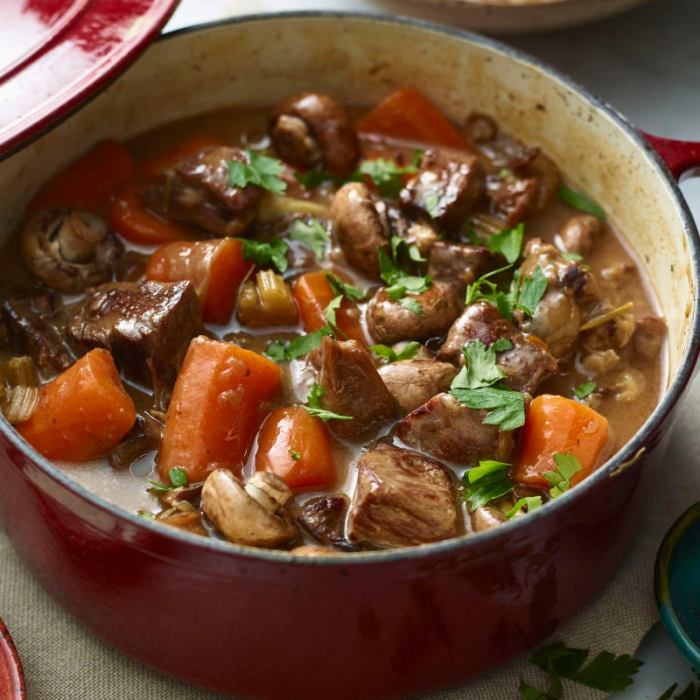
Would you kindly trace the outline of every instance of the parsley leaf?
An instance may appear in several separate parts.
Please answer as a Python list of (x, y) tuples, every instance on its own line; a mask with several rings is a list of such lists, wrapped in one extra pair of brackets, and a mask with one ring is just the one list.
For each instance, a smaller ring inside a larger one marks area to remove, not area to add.
[(398, 353), (391, 347), (381, 344), (370, 346), (370, 351), (377, 356), (387, 360), (388, 363), (404, 360), (410, 360), (415, 356), (417, 351), (420, 346), (420, 343), (416, 341), (408, 341)]
[(509, 263), (515, 263), (521, 255), (524, 237), (524, 225), (520, 222), (515, 228), (503, 230), (499, 233), (493, 235), (488, 239), (487, 244), (490, 250), (497, 253), (501, 253)]
[(325, 393), (322, 387), (318, 383), (314, 383), (307, 400), (307, 403), (304, 407), (310, 414), (319, 418), (325, 422), (329, 420), (353, 420), (352, 416), (342, 415), (323, 409), (320, 404), (321, 399)]
[(560, 253), (561, 257), (568, 261), (575, 262), (580, 262), (583, 260), (583, 256), (579, 254), (565, 251)]
[[(506, 350), (512, 348), (512, 344), (507, 339), (499, 339), (498, 344), (494, 343), (489, 348), (480, 340), (471, 341), (464, 346), (463, 351), (465, 359), (465, 365), (460, 371), (453, 384), (457, 384), (459, 388), (473, 389), (492, 385), (506, 376), (504, 372), (496, 363), (496, 352), (500, 349)], [(507, 345), (503, 344), (501, 340), (505, 340)]]
[(568, 453), (554, 453), (553, 458), (557, 467), (556, 471), (546, 471), (543, 475), (551, 486), (550, 495), (554, 499), (570, 489), (570, 482), (572, 477), (577, 473), (582, 470), (582, 466), (578, 459), (574, 454)]
[(301, 242), (307, 246), (318, 260), (322, 260), (325, 255), (326, 246), (328, 239), (328, 234), (326, 229), (318, 219), (312, 218), (307, 221), (304, 221), (299, 219), (295, 220), (290, 231), (290, 238)]
[(274, 341), (269, 344), (264, 352), (264, 355), (276, 362), (290, 361), (306, 354), (319, 347), (324, 336), (333, 334), (330, 326), (327, 325), (314, 332), (296, 337), (290, 341)]
[(332, 273), (327, 273), (326, 277), (334, 293), (343, 297), (351, 301), (360, 301), (364, 299), (366, 295), (365, 291), (344, 282), (342, 280)]
[(506, 514), (506, 518), (511, 519), (525, 508), (529, 513), (542, 507), (542, 496), (532, 496), (530, 497), (525, 497), (518, 500), (514, 505)]
[(321, 165), (317, 165), (304, 172), (295, 172), (294, 177), (304, 188), (311, 189), (317, 187), (326, 182), (331, 182), (337, 185), (342, 184), (344, 180), (323, 169)]
[(587, 381), (582, 383), (575, 388), (573, 392), (574, 397), (578, 400), (583, 400), (594, 392), (597, 388), (597, 384), (593, 381)]
[(380, 249), (379, 256), (380, 275), (383, 281), (388, 285), (386, 289), (388, 295), (391, 300), (396, 301), (400, 299), (408, 292), (419, 294), (428, 290), (431, 284), (431, 278), (428, 276), (422, 276), (409, 275), (399, 268), (386, 252)]
[(408, 297), (404, 297), (399, 302), (401, 306), (409, 311), (413, 314), (419, 317), (424, 317), (424, 311), (421, 305), (413, 298)]
[(397, 165), (394, 161), (382, 158), (378, 158), (373, 160), (366, 160), (361, 163), (359, 167), (359, 173), (368, 176), (376, 186), (383, 197), (394, 199), (398, 197), (403, 185), (403, 176), (417, 173), (417, 166), (413, 164), (403, 167)]
[(398, 261), (401, 256), (404, 252), (408, 255), (409, 259), (415, 262), (426, 262), (426, 258), (422, 256), (416, 244), (409, 244), (405, 239), (398, 236), (392, 236), (390, 241), (392, 258), (395, 262)]
[(520, 309), (530, 317), (534, 316), (537, 307), (548, 287), (547, 279), (538, 265), (533, 272), (532, 277), (524, 277), (516, 272), (515, 292), (512, 298), (513, 307)]
[(183, 487), (188, 485), (188, 479), (186, 469), (181, 467), (175, 467), (170, 469), (168, 473), (170, 484), (164, 484), (158, 481), (152, 480), (148, 480), (147, 483), (151, 484), (150, 488), (146, 490), (153, 495), (156, 496), (169, 492), (179, 487)]
[(600, 219), (606, 219), (605, 211), (593, 200), (585, 194), (574, 190), (565, 185), (561, 185), (559, 189), (559, 196), (562, 201), (575, 209), (592, 215)]
[(243, 243), (243, 256), (245, 260), (253, 261), (257, 266), (264, 267), (274, 265), (280, 273), (284, 273), (287, 269), (288, 263), (286, 255), (288, 248), (288, 244), (284, 241), (280, 239), (273, 239), (271, 243), (264, 242), (260, 242), (248, 239), (241, 239)]
[(291, 457), (294, 461), (299, 461), (301, 458), (301, 453), (298, 451), (290, 448), (288, 451)]
[(255, 185), (261, 188), (281, 195), (287, 189), (287, 183), (278, 177), (284, 170), (284, 165), (280, 160), (257, 153), (247, 148), (245, 152), (249, 162), (244, 162), (228, 160), (228, 178), (230, 187), (245, 187), (249, 185)]
[(478, 466), (466, 471), (462, 479), (464, 488), (463, 497), (470, 511), (474, 511), (492, 501), (510, 494), (512, 490), (512, 482), (510, 476), (510, 464), (491, 460), (479, 461)]
[(337, 326), (336, 313), (340, 307), (344, 298), (342, 294), (340, 294), (332, 299), (324, 309), (324, 315), (329, 324), (334, 328), (338, 327)]

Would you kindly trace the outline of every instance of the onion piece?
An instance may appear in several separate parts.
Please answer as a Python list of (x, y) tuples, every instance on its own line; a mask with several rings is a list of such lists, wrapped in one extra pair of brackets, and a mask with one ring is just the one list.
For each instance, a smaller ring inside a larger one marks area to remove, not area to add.
[(8, 390), (3, 407), (3, 413), (8, 422), (13, 425), (28, 420), (33, 414), (39, 401), (39, 389), (36, 387), (24, 386), (16, 386)]
[(579, 327), (579, 331), (585, 331), (590, 330), (604, 324), (618, 316), (627, 312), (633, 308), (634, 302), (630, 301), (618, 307), (591, 319)]

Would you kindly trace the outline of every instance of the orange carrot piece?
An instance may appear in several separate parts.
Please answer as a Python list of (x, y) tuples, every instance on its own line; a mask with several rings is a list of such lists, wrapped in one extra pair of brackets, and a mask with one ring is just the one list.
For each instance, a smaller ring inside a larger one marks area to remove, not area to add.
[[(305, 330), (311, 332), (318, 330), (328, 323), (325, 314), (325, 309), (335, 296), (334, 292), (327, 278), (327, 271), (319, 270), (314, 272), (303, 274), (294, 282), (293, 291), (302, 319)], [(336, 314), (337, 328), (348, 338), (356, 340), (363, 344), (367, 343), (360, 321), (359, 310), (356, 304), (344, 298)], [(334, 271), (336, 275), (344, 281), (348, 281), (344, 275)]]
[(575, 485), (588, 476), (599, 466), (609, 440), (608, 422), (606, 418), (585, 404), (558, 395), (540, 395), (531, 402), (522, 432), (520, 458), (514, 469), (514, 480), (519, 483), (541, 487), (549, 485), (543, 474), (548, 471), (556, 471), (556, 465), (553, 455), (557, 453), (570, 453), (577, 457), (583, 468), (571, 478), (571, 486)]
[(140, 197), (136, 186), (130, 185), (120, 191), (112, 203), (110, 214), (110, 224), (114, 230), (128, 240), (138, 244), (155, 245), (191, 238), (192, 233), (190, 229), (177, 223), (171, 222), (159, 217), (147, 210)]
[(243, 257), (243, 245), (241, 241), (232, 238), (201, 241), (183, 241), (167, 244), (159, 248), (151, 255), (146, 270), (146, 279), (164, 282), (171, 282), (187, 280), (193, 283), (201, 303), (204, 321), (220, 324), (225, 324), (230, 320), (235, 304), (239, 286), (253, 265)]
[(134, 403), (124, 389), (111, 354), (103, 349), (94, 349), (86, 354), (51, 382), (41, 387), (38, 406), (30, 419), (17, 425), (17, 430), (31, 445), (47, 458), (51, 459), (80, 462), (97, 458), (112, 450), (133, 426), (136, 416)]
[(154, 177), (175, 166), (180, 162), (206, 148), (226, 145), (222, 140), (207, 135), (197, 134), (188, 137), (171, 148), (144, 161), (139, 164), (141, 172), (148, 177)]
[(323, 423), (320, 419), (310, 414), (302, 406), (292, 406), (277, 409), (268, 416), (263, 424), (258, 437), (258, 448), (256, 456), (256, 470), (261, 471), (270, 471), (283, 478), (291, 489), (305, 489), (326, 487), (332, 485), (336, 478), (336, 470), (331, 445), (331, 440)]
[(445, 117), (439, 109), (414, 87), (406, 86), (396, 90), (360, 119), (357, 125), (358, 132), (379, 135), (426, 144), (463, 149), (469, 149), (468, 142), (455, 126)]
[(101, 213), (108, 212), (110, 198), (132, 178), (134, 171), (133, 160), (124, 145), (112, 140), (105, 140), (96, 144), (82, 156), (48, 181), (31, 201), (27, 208), (27, 214), (31, 215), (42, 209), (58, 206), (75, 206)]
[(169, 469), (176, 467), (185, 468), (190, 483), (203, 480), (214, 468), (223, 467), (239, 472), (262, 417), (263, 402), (269, 400), (280, 387), (280, 370), (277, 364), (258, 354), (230, 343), (211, 340), (201, 335), (191, 342), (176, 383), (166, 417), (166, 422), (157, 462), (158, 474), (166, 484), (169, 480)]

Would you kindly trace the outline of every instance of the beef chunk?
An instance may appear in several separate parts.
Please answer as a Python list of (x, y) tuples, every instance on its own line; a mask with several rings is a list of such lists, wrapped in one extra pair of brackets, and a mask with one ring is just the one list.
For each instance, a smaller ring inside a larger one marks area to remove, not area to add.
[(229, 147), (214, 147), (205, 149), (158, 177), (145, 193), (146, 202), (153, 211), (170, 219), (191, 223), (213, 233), (225, 236), (235, 236), (242, 232), (252, 220), (263, 191), (257, 186), (234, 187), (229, 184), (229, 161), (247, 163), (250, 159), (242, 149)]
[(534, 334), (546, 342), (552, 354), (558, 358), (568, 355), (575, 345), (584, 314), (600, 301), (597, 285), (591, 273), (586, 271), (577, 263), (565, 260), (554, 246), (539, 239), (531, 239), (525, 247), (525, 259), (521, 267), (521, 273), (525, 276), (531, 276), (538, 266), (547, 280), (548, 287), (531, 320), (522, 325), (527, 331)]
[(156, 395), (156, 404), (162, 407), (166, 405), (181, 363), (191, 339), (202, 331), (201, 311), (194, 287), (190, 282), (166, 283), (148, 281), (137, 283), (121, 282), (102, 285), (89, 293), (81, 310), (68, 324), (68, 336), (83, 350), (100, 347), (110, 350), (120, 367), (142, 382), (152, 382)]
[(338, 242), (349, 264), (361, 273), (373, 278), (379, 278), (378, 249), (388, 247), (387, 222), (383, 214), (383, 210), (377, 207), (382, 203), (375, 200), (366, 186), (361, 183), (348, 183), (339, 189), (334, 198), (331, 208), (331, 213)]
[[(391, 299), (384, 288), (378, 290), (370, 301), (367, 308), (367, 326), (376, 343), (391, 344), (404, 340), (422, 340), (444, 334), (460, 312), (460, 306), (450, 287), (441, 283), (434, 283), (427, 291), (417, 295), (408, 295), (401, 299), (395, 301)], [(415, 309), (408, 304), (418, 304)]]
[(485, 301), (478, 301), (468, 306), (451, 327), (445, 342), (438, 351), (438, 359), (456, 364), (464, 364), (463, 346), (469, 342), (478, 340), (488, 346), (501, 338), (507, 338), (514, 347), (498, 354), (498, 364), (506, 375), (504, 382), (508, 387), (518, 391), (533, 393), (540, 382), (557, 371), (557, 362), (541, 342), (518, 331), (513, 324), (502, 316), (495, 306)]
[(345, 537), (345, 521), (348, 509), (348, 498), (342, 494), (313, 497), (303, 505), (301, 514), (298, 518), (299, 524), (316, 540), (325, 545), (330, 545), (347, 549), (349, 545)]
[(448, 539), (458, 534), (458, 516), (453, 489), (448, 471), (443, 465), (414, 452), (385, 444), (381, 444), (363, 455), (358, 464), (358, 479), (348, 519), (349, 540), (377, 548), (388, 548), (415, 545)]
[(342, 438), (354, 438), (384, 423), (396, 415), (396, 403), (376, 370), (371, 356), (365, 347), (353, 340), (337, 341), (329, 337), (324, 337), (316, 358), (317, 365), (319, 369), (319, 383), (324, 392), (320, 403), (324, 409), (343, 415), (352, 416), (353, 420), (346, 421), (332, 420), (328, 422), (328, 426), (335, 435)]
[(448, 390), (458, 370), (451, 364), (428, 359), (416, 359), (390, 363), (380, 368), (379, 373), (401, 410), (405, 414), (411, 412), (437, 394)]
[(407, 445), (437, 458), (461, 464), (474, 464), (483, 459), (491, 459), (508, 462), (513, 449), (513, 432), (501, 432), (497, 427), (483, 424), (487, 411), (471, 409), (463, 405), (449, 393), (440, 393), (409, 414), (395, 426), (394, 433)]
[(445, 149), (429, 149), (423, 155), (418, 172), (409, 181), (400, 194), (401, 205), (410, 211), (417, 210), (425, 212), (440, 226), (451, 232), (459, 231), (467, 215), (476, 205), (482, 196), (484, 188), (484, 177), (483, 168), (478, 157), (474, 155)]
[(28, 354), (43, 374), (50, 375), (58, 373), (68, 368), (73, 361), (57, 330), (36, 312), (32, 298), (8, 297), (0, 301), (0, 315), (10, 350), (19, 355)]
[(445, 241), (436, 241), (430, 249), (428, 273), (434, 281), (441, 282), (452, 287), (456, 297), (461, 301), (464, 297), (467, 286), (471, 284), (479, 277), (506, 264), (506, 259), (484, 246), (459, 244)]

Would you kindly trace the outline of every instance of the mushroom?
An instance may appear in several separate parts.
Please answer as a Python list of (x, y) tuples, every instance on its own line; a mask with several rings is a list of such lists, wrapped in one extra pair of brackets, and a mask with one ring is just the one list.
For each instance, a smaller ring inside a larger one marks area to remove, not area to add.
[(383, 214), (376, 206), (381, 205), (380, 209), (384, 207), (384, 202), (374, 200), (368, 188), (363, 183), (348, 183), (339, 189), (334, 198), (331, 209), (331, 214), (340, 246), (349, 264), (365, 275), (375, 278), (379, 276), (379, 268), (378, 249), (385, 249), (388, 245), (388, 236)]
[(274, 111), (270, 123), (270, 135), (276, 151), (281, 158), (293, 166), (302, 167), (311, 167), (324, 163), (328, 170), (338, 176), (345, 176), (353, 169), (360, 155), (358, 140), (351, 120), (344, 108), (329, 96), (315, 93), (304, 92), (280, 103)]
[(202, 510), (212, 524), (225, 538), (234, 543), (252, 546), (274, 548), (292, 541), (298, 537), (298, 530), (292, 518), (285, 508), (287, 501), (292, 497), (292, 493), (283, 480), (270, 472), (256, 472), (245, 485), (227, 469), (220, 468), (215, 470), (207, 477), (202, 490)]
[(570, 218), (564, 225), (559, 235), (559, 240), (565, 251), (584, 256), (589, 255), (593, 249), (594, 241), (600, 230), (600, 222), (596, 217), (589, 215), (577, 215)]
[(95, 214), (82, 209), (56, 208), (39, 211), (27, 224), (22, 234), (22, 250), (25, 261), (35, 276), (49, 287), (64, 293), (76, 293), (84, 291), (88, 287), (98, 285), (111, 279), (115, 268), (123, 254), (123, 245), (110, 230), (105, 221)]

